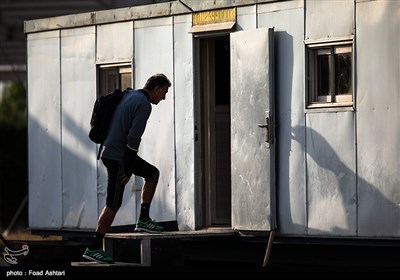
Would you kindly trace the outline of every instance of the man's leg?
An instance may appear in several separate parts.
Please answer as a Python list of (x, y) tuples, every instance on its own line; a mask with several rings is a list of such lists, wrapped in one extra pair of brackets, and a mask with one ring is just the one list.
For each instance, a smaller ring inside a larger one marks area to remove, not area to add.
[(104, 237), (110, 228), (113, 221), (118, 210), (121, 205), (125, 184), (121, 184), (120, 176), (122, 174), (119, 163), (115, 161), (103, 159), (103, 162), (107, 168), (108, 178), (106, 205), (99, 216), (96, 229), (95, 234), (90, 244), (83, 255), (84, 258), (102, 263), (112, 263), (114, 262), (112, 258), (106, 256), (103, 250), (103, 243)]
[(105, 235), (108, 231), (115, 217), (115, 212), (109, 207), (104, 207), (100, 215), (99, 216), (97, 225), (94, 238), (92, 240), (90, 246), (89, 244), (89, 248), (93, 250), (96, 249), (101, 249), (103, 246), (103, 240)]
[(113, 263), (114, 261), (113, 259), (105, 255), (105, 253), (103, 250), (103, 241), (105, 234), (110, 228), (115, 216), (115, 211), (108, 207), (104, 207), (99, 217), (95, 233), (95, 235), (92, 240), (90, 245), (86, 249), (83, 255), (84, 258), (101, 263)]
[(164, 231), (164, 228), (156, 223), (155, 221), (151, 220), (149, 213), (150, 209), (150, 205), (154, 196), (158, 182), (159, 177), (159, 173), (158, 169), (150, 165), (148, 170), (151, 170), (152, 174), (151, 176), (145, 177), (145, 183), (143, 186), (141, 194), (141, 209), (139, 218), (136, 226), (135, 231), (159, 232)]
[(152, 182), (146, 181), (142, 189), (141, 196), (141, 208), (140, 215), (139, 219), (144, 222), (150, 220), (149, 212), (150, 210), (150, 205), (154, 195), (156, 188), (157, 184), (157, 180), (156, 182)]
[(141, 197), (141, 203), (146, 203), (150, 204), (153, 198), (157, 186), (157, 182), (145, 182), (145, 183), (142, 190)]
[(104, 234), (109, 230), (114, 219), (116, 214), (111, 208), (106, 206), (107, 207), (104, 207), (99, 217), (97, 226), (96, 231), (96, 232)]

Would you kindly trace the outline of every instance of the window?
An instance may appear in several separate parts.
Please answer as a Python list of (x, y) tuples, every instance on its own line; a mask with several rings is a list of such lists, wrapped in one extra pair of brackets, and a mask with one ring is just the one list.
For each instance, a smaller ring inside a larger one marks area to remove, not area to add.
[(313, 108), (345, 106), (350, 106), (353, 104), (352, 61), (352, 46), (351, 42), (347, 42), (343, 43), (339, 43), (308, 45), (308, 93), (307, 108)]
[(102, 65), (98, 67), (99, 71), (99, 90), (98, 92), (99, 96), (104, 95), (111, 93), (114, 89), (118, 88), (122, 90), (126, 89), (128, 87), (133, 88), (132, 83), (132, 71), (130, 65)]

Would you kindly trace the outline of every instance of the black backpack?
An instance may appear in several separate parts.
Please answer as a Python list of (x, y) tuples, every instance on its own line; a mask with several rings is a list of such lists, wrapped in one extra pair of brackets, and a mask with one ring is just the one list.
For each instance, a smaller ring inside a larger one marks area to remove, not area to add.
[(103, 144), (107, 136), (111, 119), (115, 109), (122, 98), (125, 92), (131, 89), (127, 88), (126, 90), (122, 91), (120, 89), (116, 89), (108, 95), (101, 96), (95, 101), (90, 122), (90, 126), (89, 137), (94, 143), (101, 144), (99, 150), (97, 159), (99, 159)]

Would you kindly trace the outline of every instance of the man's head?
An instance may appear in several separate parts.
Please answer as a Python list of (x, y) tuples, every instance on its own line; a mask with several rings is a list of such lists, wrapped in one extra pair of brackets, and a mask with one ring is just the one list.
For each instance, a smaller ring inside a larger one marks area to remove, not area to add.
[(165, 99), (165, 96), (168, 91), (169, 87), (171, 86), (171, 82), (170, 81), (164, 74), (159, 73), (150, 77), (147, 81), (144, 87), (144, 88), (149, 94), (149, 98), (151, 103), (154, 104), (158, 104), (160, 101)]

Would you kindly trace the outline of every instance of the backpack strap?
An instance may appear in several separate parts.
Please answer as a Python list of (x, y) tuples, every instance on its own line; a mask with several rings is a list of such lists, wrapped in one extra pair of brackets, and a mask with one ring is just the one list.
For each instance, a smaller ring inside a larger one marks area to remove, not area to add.
[[(98, 161), (100, 158), (100, 157), (104, 143), (105, 142), (101, 142), (98, 152), (97, 159)], [(132, 90), (132, 88), (128, 87), (121, 93), (123, 94), (129, 91), (130, 90)]]
[(101, 153), (103, 146), (103, 141), (100, 145), (98, 152), (97, 159), (98, 161), (100, 158)]

